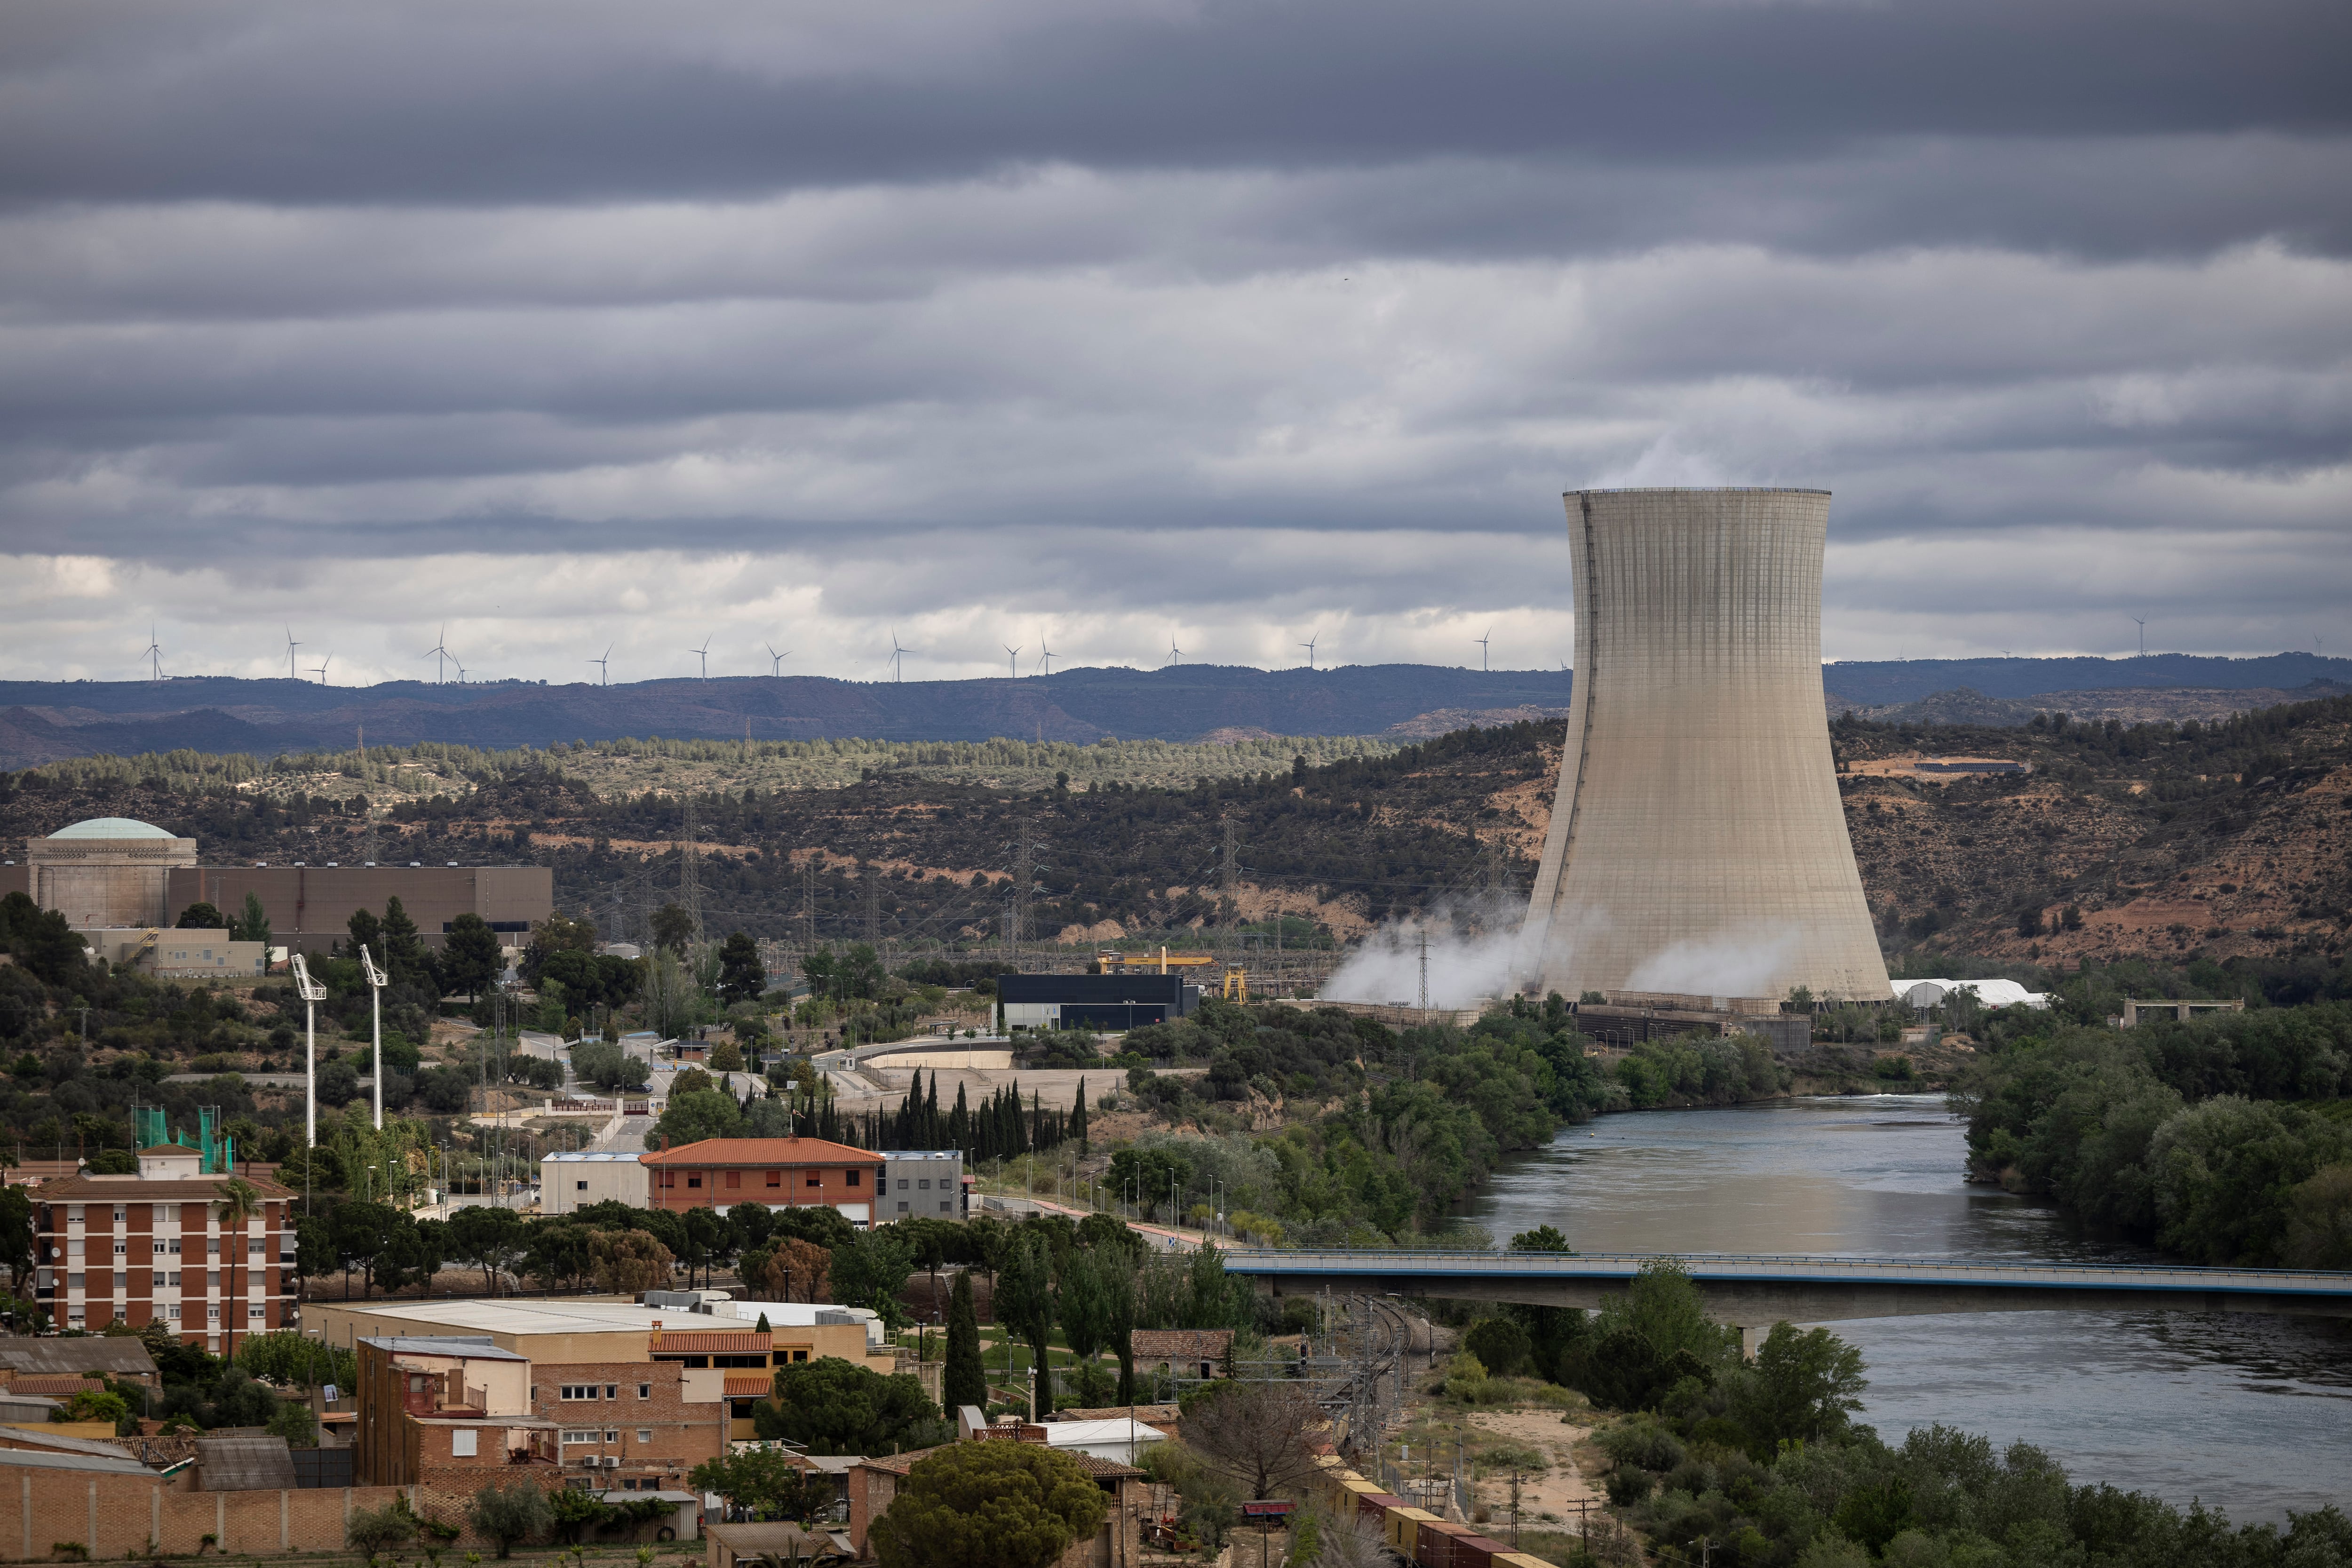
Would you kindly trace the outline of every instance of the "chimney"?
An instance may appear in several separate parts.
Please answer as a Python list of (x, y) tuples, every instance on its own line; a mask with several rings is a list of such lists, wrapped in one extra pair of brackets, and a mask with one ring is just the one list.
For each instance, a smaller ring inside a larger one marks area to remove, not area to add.
[(659, 1350), (662, 1341), (662, 1321), (657, 1319), (653, 1321), (651, 1335), (651, 1349)]

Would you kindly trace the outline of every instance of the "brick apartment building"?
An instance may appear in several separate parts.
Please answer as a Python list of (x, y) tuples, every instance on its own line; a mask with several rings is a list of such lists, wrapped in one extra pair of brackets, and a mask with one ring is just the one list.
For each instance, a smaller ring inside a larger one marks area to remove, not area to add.
[(388, 1336), (360, 1339), (354, 1477), (361, 1484), (421, 1486), (428, 1496), (460, 1507), (483, 1485), (521, 1479), (604, 1491), (676, 1491), (694, 1467), (725, 1451), (730, 1414), (721, 1395), (726, 1372), (689, 1369), (674, 1361), (537, 1362), (481, 1339), (442, 1336)]
[(649, 1175), (649, 1207), (681, 1211), (708, 1205), (722, 1211), (742, 1202), (774, 1207), (824, 1205), (835, 1207), (856, 1226), (868, 1226), (877, 1219), (875, 1205), (887, 1164), (885, 1155), (814, 1138), (708, 1140), (642, 1155)]
[(261, 1215), (235, 1232), (225, 1231), (215, 1211), (229, 1176), (203, 1173), (197, 1151), (166, 1143), (141, 1152), (138, 1175), (77, 1175), (46, 1183), (37, 1189), (35, 1298), (60, 1329), (97, 1329), (112, 1320), (138, 1328), (154, 1321), (171, 1324), (184, 1342), (223, 1354), (227, 1339), (284, 1327), (291, 1308), (295, 1239), (291, 1207), (298, 1194), (268, 1180), (248, 1179), (262, 1198)]

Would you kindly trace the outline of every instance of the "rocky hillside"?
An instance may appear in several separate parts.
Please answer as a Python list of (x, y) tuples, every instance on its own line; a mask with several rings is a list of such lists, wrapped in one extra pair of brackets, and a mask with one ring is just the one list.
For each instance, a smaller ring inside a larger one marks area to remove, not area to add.
[[(1177, 934), (1231, 921), (1269, 936), (1278, 910), (1287, 944), (1346, 941), (1393, 913), (1444, 904), (1468, 917), (1524, 897), (1549, 816), (1561, 724), (1526, 721), (1454, 732), (1404, 749), (1155, 785), (1118, 775), (989, 783), (949, 767), (878, 758), (856, 783), (796, 788), (746, 782), (721, 752), (617, 791), (593, 787), (597, 750), (476, 759), (445, 794), (405, 793), (365, 816), (352, 791), (268, 795), (243, 782), (155, 768), (148, 783), (74, 763), (0, 778), (0, 834), (20, 839), (95, 814), (140, 816), (195, 837), (217, 858), (363, 859), (371, 830), (381, 859), (539, 860), (556, 867), (560, 901), (624, 935), (677, 892), (686, 795), (694, 797), (705, 907), (712, 921), (778, 939), (799, 935), (805, 910), (822, 938), (880, 936), (908, 947), (967, 945), (999, 936), (1025, 826), (1036, 881), (1029, 932), (1070, 942)], [(1962, 953), (2010, 961), (2344, 952), (2352, 908), (2352, 698), (2333, 698), (2204, 723), (2095, 724), (2039, 719), (2022, 728), (1835, 721), (1832, 732), (1858, 861), (1889, 954)], [(1234, 908), (1225, 907), (1223, 864), (1229, 825), (1235, 855)]]

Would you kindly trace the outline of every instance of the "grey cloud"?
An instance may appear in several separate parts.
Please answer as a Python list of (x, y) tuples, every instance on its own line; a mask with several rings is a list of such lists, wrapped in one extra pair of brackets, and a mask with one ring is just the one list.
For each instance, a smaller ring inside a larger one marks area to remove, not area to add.
[(185, 7), (76, 0), (34, 10), (41, 39), (22, 52), (0, 98), (0, 186), (25, 200), (246, 198), (290, 201), (602, 200), (954, 175), (1042, 159), (1121, 167), (1360, 165), (1438, 154), (1489, 156), (1580, 151), (1617, 159), (1749, 163), (1864, 137), (2341, 131), (2347, 110), (2339, 66), (2352, 52), (2352, 16), (2326, 0), (2263, 0), (2225, 7), (2171, 0), (1795, 5), (1490, 0), (1437, 7), (1397, 1), (1113, 8), (938, 8), (935, 26), (904, 8), (799, 13), (782, 24), (769, 6), (370, 6), (332, 1)]

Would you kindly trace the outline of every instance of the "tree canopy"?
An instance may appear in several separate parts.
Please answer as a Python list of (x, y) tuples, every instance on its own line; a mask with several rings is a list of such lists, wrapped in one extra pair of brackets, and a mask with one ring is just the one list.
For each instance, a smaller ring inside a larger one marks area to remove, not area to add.
[(1044, 1446), (1006, 1442), (956, 1443), (916, 1463), (889, 1510), (875, 1521), (868, 1539), (882, 1568), (1048, 1568), (1076, 1542), (1097, 1531), (1108, 1509), (1103, 1491), (1076, 1460)]

